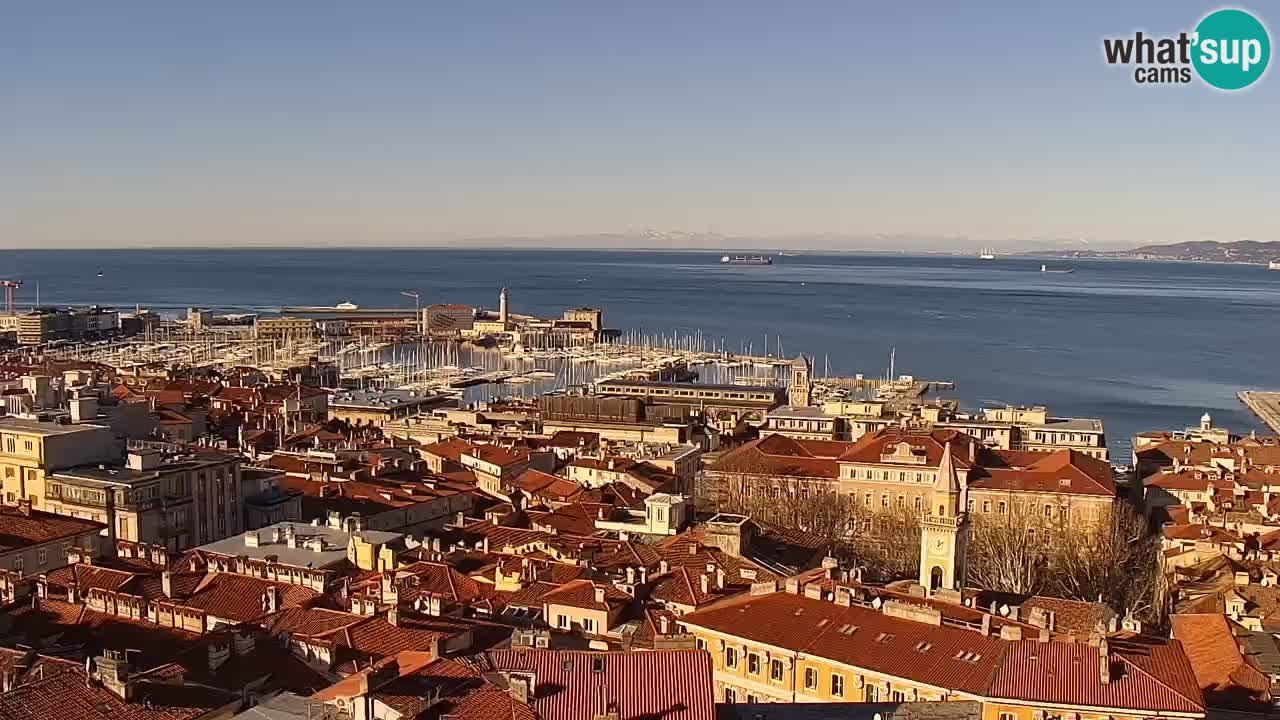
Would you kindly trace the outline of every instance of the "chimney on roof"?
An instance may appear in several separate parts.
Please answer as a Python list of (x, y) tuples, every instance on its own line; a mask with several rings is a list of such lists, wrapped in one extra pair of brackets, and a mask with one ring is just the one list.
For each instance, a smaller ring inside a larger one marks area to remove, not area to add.
[(166, 570), (161, 573), (162, 591), (166, 598), (173, 598), (172, 573)]
[(984, 637), (990, 635), (991, 627), (991, 614), (987, 613), (982, 613), (981, 626), (981, 632)]
[(264, 590), (262, 601), (263, 609), (266, 614), (274, 613), (279, 610), (280, 600), (280, 593), (278, 587), (272, 586)]
[(1110, 683), (1111, 679), (1111, 662), (1108, 645), (1105, 638), (1101, 638), (1098, 646), (1099, 658), (1098, 662), (1099, 680), (1101, 684), (1106, 685)]
[(17, 501), (17, 508), (20, 514), (24, 516), (30, 516), (32, 508), (30, 500), (26, 499)]
[(716, 572), (716, 585), (717, 589), (724, 589), (725, 586), (726, 576), (724, 569), (721, 567), (717, 567)]
[(710, 590), (710, 577), (704, 572), (700, 577), (701, 586), (701, 590), (704, 595), (709, 594)]
[(386, 620), (391, 626), (398, 627), (398, 606), (393, 606), (387, 612)]
[(636, 571), (634, 567), (628, 566), (626, 569), (626, 582), (630, 585), (634, 585), (636, 581)]
[(666, 614), (659, 617), (659, 632), (663, 635), (671, 635), (670, 618)]
[(94, 658), (94, 668), (92, 674), (93, 679), (97, 680), (104, 688), (125, 702), (131, 702), (135, 696), (136, 682), (131, 676), (129, 664), (122, 651), (104, 650), (104, 655)]
[(594, 594), (594, 599), (596, 603), (605, 603), (605, 588), (601, 586), (593, 586)]
[(227, 643), (219, 641), (213, 641), (207, 647), (207, 664), (210, 672), (215, 672), (229, 660), (231, 653), (231, 648)]

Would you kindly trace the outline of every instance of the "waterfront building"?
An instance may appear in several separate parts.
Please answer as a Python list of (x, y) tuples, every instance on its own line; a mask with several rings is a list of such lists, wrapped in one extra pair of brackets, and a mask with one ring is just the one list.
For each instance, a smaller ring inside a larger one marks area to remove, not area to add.
[(563, 313), (562, 319), (567, 322), (574, 323), (585, 323), (586, 327), (593, 333), (598, 334), (604, 329), (603, 310), (598, 308), (581, 307), (565, 310)]
[(606, 441), (622, 443), (649, 443), (675, 445), (691, 443), (706, 447), (709, 442), (700, 419), (686, 408), (674, 408), (649, 405), (637, 399), (626, 398), (576, 397), (545, 397), (539, 399), (541, 427), (544, 433), (553, 435), (560, 432), (591, 433)]
[(436, 304), (428, 307), (425, 311), (427, 332), (434, 337), (456, 337), (473, 330), (475, 319), (475, 308), (469, 305), (455, 304)]
[(764, 424), (761, 430), (761, 434), (780, 434), (794, 439), (807, 440), (846, 440), (850, 436), (843, 416), (826, 413), (822, 407), (786, 405), (771, 410), (766, 414)]
[(46, 477), (55, 471), (83, 464), (116, 461), (120, 456), (120, 444), (109, 427), (89, 424), (67, 425), (51, 422), (0, 416), (0, 480), (3, 484), (4, 504), (15, 505), (24, 499), (35, 509), (46, 509)]
[(255, 320), (254, 327), (254, 333), (256, 338), (293, 342), (313, 339), (317, 331), (316, 321), (310, 318), (298, 317), (282, 317), (264, 318), (260, 317)]
[(86, 339), (97, 339), (119, 333), (121, 326), (119, 312), (113, 308), (92, 306), (87, 308), (77, 308), (61, 309), (45, 307), (37, 308), (18, 316), (17, 331), (17, 341), (19, 345), (38, 345), (54, 341), (65, 340), (76, 341)]
[[(914, 403), (904, 406), (880, 400), (851, 400), (837, 398), (824, 402), (822, 409), (824, 414), (838, 417), (840, 421), (832, 439), (856, 441), (864, 435), (876, 432), (902, 422), (904, 418), (914, 424), (961, 431), (979, 440), (984, 446), (1001, 450), (1049, 451), (1071, 449), (1102, 460), (1109, 460), (1104, 424), (1100, 419), (1055, 417), (1043, 406), (985, 408), (976, 413), (959, 412), (954, 402)], [(778, 431), (783, 432), (788, 429), (784, 424)]]
[(411, 390), (364, 389), (360, 390), (345, 390), (334, 393), (329, 400), (329, 418), (344, 421), (353, 425), (370, 425), (381, 427), (388, 423), (423, 413), (454, 402), (452, 398), (442, 393)]
[(105, 524), (108, 539), (162, 546), (172, 551), (182, 550), (242, 532), (244, 528), (244, 509), (239, 456), (217, 452), (172, 446), (168, 449), (142, 447), (131, 449), (123, 463), (119, 461), (74, 467), (50, 473), (46, 483), (44, 501), (50, 512), (90, 519)]

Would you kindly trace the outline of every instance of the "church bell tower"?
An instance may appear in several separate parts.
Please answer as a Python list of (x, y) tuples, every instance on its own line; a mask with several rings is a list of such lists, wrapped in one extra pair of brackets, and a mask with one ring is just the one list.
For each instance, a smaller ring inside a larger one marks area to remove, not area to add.
[(790, 364), (790, 378), (788, 386), (788, 404), (793, 407), (805, 407), (810, 405), (812, 390), (812, 368), (810, 360), (805, 355), (798, 355)]
[(951, 441), (946, 441), (932, 492), (933, 503), (921, 520), (921, 537), (919, 583), (929, 590), (963, 590), (965, 576), (965, 560), (970, 531), (967, 515), (967, 478), (956, 468), (952, 453)]

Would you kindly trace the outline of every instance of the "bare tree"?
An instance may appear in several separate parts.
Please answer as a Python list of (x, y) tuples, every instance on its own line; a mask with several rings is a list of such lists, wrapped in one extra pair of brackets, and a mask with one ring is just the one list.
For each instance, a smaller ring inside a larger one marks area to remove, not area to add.
[(1161, 623), (1165, 618), (1165, 604), (1161, 547), (1159, 535), (1153, 532), (1146, 517), (1126, 501), (1117, 501), (1092, 527), (1063, 535), (1051, 561), (1053, 589), (1058, 596), (1074, 599), (1105, 602), (1121, 615), (1132, 615), (1147, 622)]
[(1002, 514), (977, 516), (973, 520), (966, 562), (966, 583), (971, 586), (1000, 592), (1022, 594), (1035, 594), (1043, 590), (1048, 562), (1048, 553), (1044, 539), (1050, 535), (1050, 529), (1028, 512), (1014, 512)]

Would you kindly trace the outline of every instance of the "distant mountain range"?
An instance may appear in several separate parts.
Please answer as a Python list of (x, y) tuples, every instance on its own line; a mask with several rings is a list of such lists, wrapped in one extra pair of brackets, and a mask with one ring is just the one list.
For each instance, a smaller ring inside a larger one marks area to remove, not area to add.
[(1041, 251), (1033, 254), (1057, 257), (1099, 257), (1130, 258), (1247, 264), (1266, 264), (1280, 259), (1280, 241), (1237, 241), (1233, 242), (1196, 241), (1159, 245), (1147, 245), (1124, 251)]

